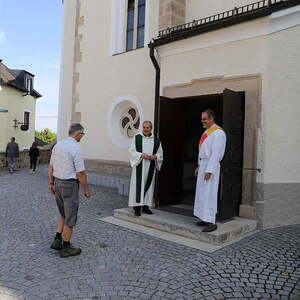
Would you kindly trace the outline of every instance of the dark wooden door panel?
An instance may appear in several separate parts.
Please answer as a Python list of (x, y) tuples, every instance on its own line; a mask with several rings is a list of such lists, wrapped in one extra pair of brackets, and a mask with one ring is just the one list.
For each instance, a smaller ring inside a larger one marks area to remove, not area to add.
[(182, 187), (182, 180), (183, 164), (182, 165), (183, 156), (184, 120), (184, 107), (183, 102), (161, 96), (160, 101), (160, 122), (159, 135), (163, 147), (164, 157), (163, 165), (158, 177), (158, 190), (157, 194), (159, 207), (160, 206), (179, 203), (181, 199)]
[(229, 219), (237, 215), (241, 199), (242, 189), (242, 176), (243, 158), (244, 116), (245, 112), (244, 99), (244, 93), (232, 91), (226, 88), (223, 92), (223, 129), (225, 130), (227, 139), (226, 149), (224, 158), (221, 164), (221, 181), (219, 193), (220, 195), (218, 205), (218, 220), (224, 220)]

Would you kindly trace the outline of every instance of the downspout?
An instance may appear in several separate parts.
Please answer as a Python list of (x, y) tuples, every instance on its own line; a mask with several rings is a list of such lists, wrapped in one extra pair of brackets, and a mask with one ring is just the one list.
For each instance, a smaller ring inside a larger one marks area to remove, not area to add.
[[(156, 71), (155, 88), (155, 97), (154, 118), (154, 134), (155, 136), (159, 136), (159, 117), (160, 109), (159, 111), (160, 101), (160, 67), (157, 61), (155, 56), (154, 51), (155, 48), (150, 44), (149, 43), (150, 53), (150, 57)], [(158, 176), (156, 176), (155, 179), (155, 189), (154, 193), (155, 203), (155, 208), (159, 208), (158, 188)]]
[(150, 53), (150, 57), (152, 62), (154, 66), (156, 71), (155, 88), (155, 98), (154, 117), (154, 135), (159, 136), (159, 115), (160, 109), (159, 111), (160, 101), (160, 67), (157, 61), (155, 56), (154, 51), (155, 48), (150, 44), (149, 43)]

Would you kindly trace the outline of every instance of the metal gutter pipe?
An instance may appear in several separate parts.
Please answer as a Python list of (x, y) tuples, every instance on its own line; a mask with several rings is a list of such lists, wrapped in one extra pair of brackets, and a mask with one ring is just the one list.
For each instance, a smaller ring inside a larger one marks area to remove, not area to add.
[(152, 62), (154, 66), (156, 71), (155, 88), (155, 98), (154, 117), (154, 135), (159, 136), (159, 116), (160, 96), (160, 67), (156, 59), (154, 51), (155, 48), (150, 44), (149, 43), (150, 53), (150, 57)]

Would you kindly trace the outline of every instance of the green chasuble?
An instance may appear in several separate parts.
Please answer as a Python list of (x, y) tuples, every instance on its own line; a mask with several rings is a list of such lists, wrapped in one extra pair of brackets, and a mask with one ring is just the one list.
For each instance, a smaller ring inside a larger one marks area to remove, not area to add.
[[(143, 167), (141, 162), (136, 168), (136, 202), (139, 203), (141, 202), (140, 198), (141, 194), (142, 174)], [(145, 196), (148, 190), (151, 185), (155, 169), (155, 160), (151, 161), (149, 171), (144, 190), (144, 194)], [(136, 151), (143, 153), (143, 136), (139, 134), (140, 135), (136, 135), (135, 139)], [(154, 137), (153, 150), (152, 155), (156, 154), (158, 149), (160, 145), (160, 141), (158, 137)]]

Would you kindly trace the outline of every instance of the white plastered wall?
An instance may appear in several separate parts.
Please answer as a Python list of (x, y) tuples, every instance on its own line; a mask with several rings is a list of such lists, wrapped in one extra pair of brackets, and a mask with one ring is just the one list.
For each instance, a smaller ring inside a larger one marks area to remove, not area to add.
[(267, 62), (267, 71), (265, 75), (265, 83), (264, 87), (267, 100), (265, 107), (265, 137), (266, 145), (265, 168), (265, 183), (300, 183), (300, 95), (300, 31), (300, 25), (272, 34), (268, 37)]
[(233, 9), (235, 7), (239, 7), (256, 2), (252, 0), (195, 0), (186, 0), (186, 22), (190, 22), (201, 18), (206, 17), (223, 12), (229, 10)]
[[(81, 1), (81, 16), (84, 16), (84, 25), (79, 27), (79, 32), (83, 37), (80, 48), (82, 52), (82, 62), (78, 63), (76, 67), (80, 75), (79, 81), (76, 91), (79, 92), (79, 101), (76, 105), (76, 111), (81, 113), (81, 122), (86, 129), (86, 134), (82, 142), (86, 158), (121, 161), (128, 162), (128, 149), (116, 146), (111, 139), (108, 126), (109, 122), (108, 117), (114, 103), (121, 97), (133, 98), (137, 100), (142, 108), (142, 114), (145, 119), (153, 120), (154, 108), (155, 70), (150, 60), (148, 47), (143, 48), (116, 55), (111, 55), (111, 10), (112, 6), (110, 1), (106, 1), (102, 2), (94, 1), (92, 5), (88, 5), (86, 1)], [(148, 5), (150, 22), (149, 27), (149, 36), (156, 36), (158, 25), (158, 2), (153, 2), (149, 1)]]

